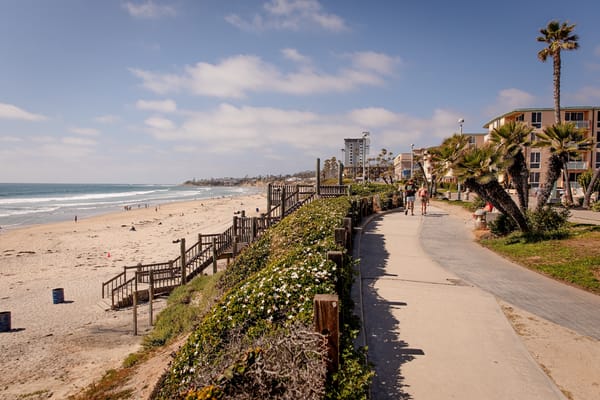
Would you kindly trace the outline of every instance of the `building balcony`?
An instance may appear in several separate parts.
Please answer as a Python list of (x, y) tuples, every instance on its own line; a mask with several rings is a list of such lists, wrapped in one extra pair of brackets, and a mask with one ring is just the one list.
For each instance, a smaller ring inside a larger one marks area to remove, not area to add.
[(587, 170), (588, 168), (588, 162), (586, 161), (571, 161), (567, 163), (567, 168), (570, 170), (568, 171), (577, 170)]
[(566, 123), (571, 123), (575, 124), (575, 127), (579, 129), (590, 129), (591, 123), (592, 122), (588, 120), (584, 120), (582, 121), (563, 121)]

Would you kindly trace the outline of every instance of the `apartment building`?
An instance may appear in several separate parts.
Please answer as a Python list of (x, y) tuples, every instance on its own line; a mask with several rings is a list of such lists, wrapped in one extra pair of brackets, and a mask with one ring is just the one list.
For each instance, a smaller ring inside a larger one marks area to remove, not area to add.
[(354, 178), (358, 176), (362, 176), (363, 167), (366, 167), (370, 146), (370, 142), (368, 137), (363, 137), (361, 138), (345, 138), (344, 141), (345, 145), (344, 150), (344, 165), (345, 175)]
[[(562, 107), (561, 112), (561, 118), (563, 122), (571, 122), (584, 131), (593, 142), (592, 149), (588, 151), (582, 151), (579, 157), (568, 162), (569, 180), (577, 189), (577, 176), (588, 169), (600, 168), (600, 106), (584, 106), (580, 107)], [(528, 108), (514, 110), (494, 118), (483, 126), (488, 130), (488, 138), (490, 132), (510, 121), (520, 121), (533, 128), (532, 141), (536, 140), (535, 132), (541, 132), (546, 127), (554, 124), (554, 108)], [(549, 149), (526, 147), (524, 150), (527, 163), (530, 173), (530, 184), (532, 188), (539, 187), (546, 179), (548, 168), (547, 161), (549, 157)], [(558, 182), (559, 187), (564, 186), (562, 177)]]

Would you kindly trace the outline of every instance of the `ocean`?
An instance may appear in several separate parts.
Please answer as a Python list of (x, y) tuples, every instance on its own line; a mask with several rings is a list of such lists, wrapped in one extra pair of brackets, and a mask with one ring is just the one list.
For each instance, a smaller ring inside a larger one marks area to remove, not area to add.
[(212, 187), (169, 185), (90, 184), (28, 184), (0, 183), (0, 229), (7, 229), (37, 224), (63, 221), (103, 214), (122, 210), (126, 207), (152, 207), (166, 203), (224, 197), (240, 196), (258, 193), (265, 189), (250, 187)]

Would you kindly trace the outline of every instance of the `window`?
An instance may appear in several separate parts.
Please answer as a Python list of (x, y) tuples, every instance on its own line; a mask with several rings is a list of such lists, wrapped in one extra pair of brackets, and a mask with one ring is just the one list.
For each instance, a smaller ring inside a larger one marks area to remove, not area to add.
[(530, 168), (536, 168), (534, 169), (540, 168), (540, 164), (541, 154), (540, 152), (532, 152), (530, 155)]
[(519, 121), (523, 122), (524, 120), (524, 114), (519, 114), (521, 115), (517, 115), (515, 119), (515, 121)]
[(600, 131), (597, 131), (596, 134), (596, 147), (600, 147)]
[(595, 168), (600, 168), (600, 152), (596, 152), (595, 164)]
[(538, 172), (532, 172), (531, 171), (529, 179), (531, 188), (535, 188), (539, 187), (540, 181), (540, 173)]
[(600, 128), (600, 111), (598, 111), (597, 114), (597, 119), (596, 117), (597, 123), (597, 127)]
[(583, 121), (584, 119), (584, 113), (582, 112), (566, 112), (565, 115), (565, 121)]
[(541, 121), (542, 123), (541, 114), (543, 113), (539, 112), (532, 112), (531, 117), (531, 123), (533, 127), (537, 128), (541, 128)]

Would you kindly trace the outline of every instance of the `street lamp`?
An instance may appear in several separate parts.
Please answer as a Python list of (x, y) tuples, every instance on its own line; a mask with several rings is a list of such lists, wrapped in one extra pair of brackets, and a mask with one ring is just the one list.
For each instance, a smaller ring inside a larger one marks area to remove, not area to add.
[[(457, 200), (461, 201), (461, 185), (459, 180), (457, 178)], [(458, 121), (460, 134), (461, 136), (463, 133), (463, 125), (465, 121), (464, 118), (460, 118)]]
[(370, 135), (370, 132), (363, 132), (363, 138), (362, 136), (363, 142), (363, 152), (362, 156), (363, 171), (362, 175), (363, 179), (363, 184), (366, 184), (365, 165), (367, 154), (367, 139)]
[(411, 164), (410, 175), (410, 179), (413, 179), (414, 169), (414, 144), (411, 144)]

